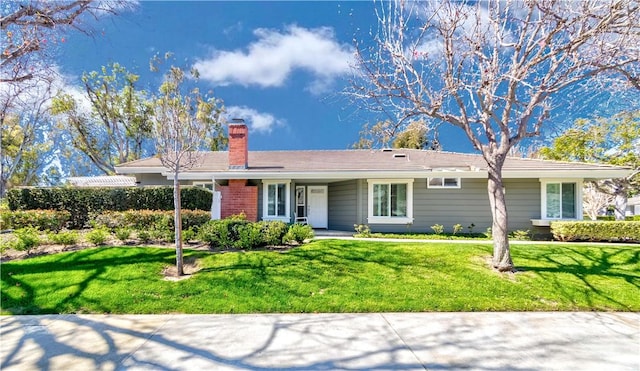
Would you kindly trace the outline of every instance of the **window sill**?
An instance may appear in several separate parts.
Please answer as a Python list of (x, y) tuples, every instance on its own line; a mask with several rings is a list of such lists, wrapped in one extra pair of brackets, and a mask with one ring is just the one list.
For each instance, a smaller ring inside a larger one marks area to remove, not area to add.
[(414, 219), (409, 217), (368, 217), (368, 223), (371, 224), (405, 224), (403, 225), (409, 224), (413, 224)]
[(536, 226), (549, 227), (551, 222), (558, 221), (576, 222), (582, 220), (576, 219), (531, 219), (532, 226)]
[(281, 221), (285, 223), (289, 224), (291, 220), (289, 217), (285, 217), (267, 216), (263, 216), (262, 220), (265, 221)]

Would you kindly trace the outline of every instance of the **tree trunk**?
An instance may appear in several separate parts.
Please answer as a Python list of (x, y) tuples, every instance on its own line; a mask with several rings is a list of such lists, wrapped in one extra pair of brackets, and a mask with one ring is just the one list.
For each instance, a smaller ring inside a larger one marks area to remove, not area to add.
[(627, 193), (623, 190), (616, 189), (615, 196), (615, 208), (614, 212), (616, 220), (620, 221), (624, 221), (626, 216), (627, 200)]
[(499, 271), (512, 271), (514, 267), (510, 253), (510, 249), (508, 237), (508, 219), (505, 195), (502, 179), (502, 162), (498, 161), (499, 163), (489, 164), (488, 169), (488, 193), (493, 220), (492, 227), (492, 234), (494, 246), (493, 253), (492, 266)]
[(183, 262), (182, 240), (181, 237), (182, 228), (181, 223), (181, 206), (180, 185), (178, 179), (178, 175), (176, 171), (174, 182), (174, 223), (176, 255), (176, 261), (177, 275), (180, 276), (184, 275)]

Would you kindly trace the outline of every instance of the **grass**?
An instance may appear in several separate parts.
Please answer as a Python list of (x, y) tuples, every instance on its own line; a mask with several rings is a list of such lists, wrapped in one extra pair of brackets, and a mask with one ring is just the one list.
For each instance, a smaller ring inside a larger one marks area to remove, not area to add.
[(440, 244), (321, 240), (285, 252), (267, 251), (213, 253), (186, 250), (185, 259), (197, 259), (200, 270), (188, 279), (177, 282), (163, 281), (162, 270), (174, 263), (174, 250), (165, 248), (105, 247), (1, 263), (1, 301), (3, 314), (83, 313), (204, 313), (460, 311), (612, 310), (640, 311), (640, 248), (624, 246), (550, 245), (513, 245), (512, 252), (516, 265), (521, 271), (515, 274), (501, 274), (487, 268), (491, 247), (485, 244)]

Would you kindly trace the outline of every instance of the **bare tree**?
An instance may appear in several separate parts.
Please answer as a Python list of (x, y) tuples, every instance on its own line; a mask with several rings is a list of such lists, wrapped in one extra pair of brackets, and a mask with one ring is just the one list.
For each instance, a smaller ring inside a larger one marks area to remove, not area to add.
[(614, 201), (614, 197), (606, 193), (600, 191), (596, 185), (591, 182), (585, 184), (583, 191), (583, 208), (584, 212), (588, 215), (591, 220), (597, 220), (597, 217), (602, 210), (608, 206)]
[(122, 0), (106, 1), (84, 0), (69, 1), (47, 0), (6, 1), (0, 21), (0, 25), (2, 41), (2, 50), (0, 66), (2, 71), (0, 82), (16, 82), (30, 79), (37, 75), (46, 75), (52, 66), (53, 52), (57, 43), (64, 42), (64, 31), (75, 30), (88, 33), (89, 29), (83, 22), (83, 15), (97, 18), (105, 14), (114, 14), (120, 9), (131, 6), (129, 2)]
[[(488, 192), (493, 221), (494, 247), (492, 265), (500, 271), (513, 270), (507, 231), (508, 219), (503, 185), (502, 168), (509, 151), (522, 140), (540, 135), (543, 125), (563, 95), (589, 86), (599, 76), (605, 76), (615, 81), (625, 81), (624, 88), (633, 88), (638, 79), (640, 34), (640, 12), (638, 2), (626, 0), (566, 1), (543, 0), (539, 1), (464, 1), (445, 0), (417, 2), (401, 1), (382, 2), (378, 9), (378, 31), (372, 33), (373, 44), (357, 42), (357, 66), (351, 96), (370, 109), (395, 113), (399, 122), (411, 117), (427, 116), (437, 122), (458, 127), (484, 158), (488, 166)], [(581, 90), (594, 95), (598, 91)]]
[(186, 94), (181, 93), (186, 79), (185, 72), (180, 68), (172, 66), (165, 75), (165, 79), (154, 102), (154, 107), (156, 142), (156, 148), (162, 164), (173, 177), (174, 181), (174, 210), (176, 261), (177, 275), (184, 275), (183, 264), (180, 186), (179, 177), (181, 172), (199, 166), (203, 154), (201, 150), (210, 145), (212, 139), (211, 134), (212, 129), (219, 130), (221, 109), (220, 103), (217, 99), (203, 97), (197, 88)]

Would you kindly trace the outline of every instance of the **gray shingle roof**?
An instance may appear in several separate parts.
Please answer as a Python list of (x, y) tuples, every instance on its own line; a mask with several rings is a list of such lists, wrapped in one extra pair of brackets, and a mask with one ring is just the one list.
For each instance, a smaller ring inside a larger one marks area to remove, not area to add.
[[(410, 171), (456, 169), (470, 171), (477, 170), (486, 171), (487, 165), (481, 155), (446, 152), (403, 149), (391, 150), (314, 150), (292, 151), (250, 151), (248, 161), (249, 169), (239, 171), (248, 172), (305, 172), (380, 171)], [(568, 171), (583, 170), (620, 170), (624, 168), (608, 165), (565, 162), (517, 158), (507, 158), (503, 171), (555, 171), (564, 170)], [(190, 172), (228, 172), (228, 152), (224, 152), (204, 152), (199, 166), (193, 168)], [(147, 158), (123, 164), (118, 167), (118, 172), (129, 173), (126, 169), (157, 168), (162, 166), (158, 158)]]

